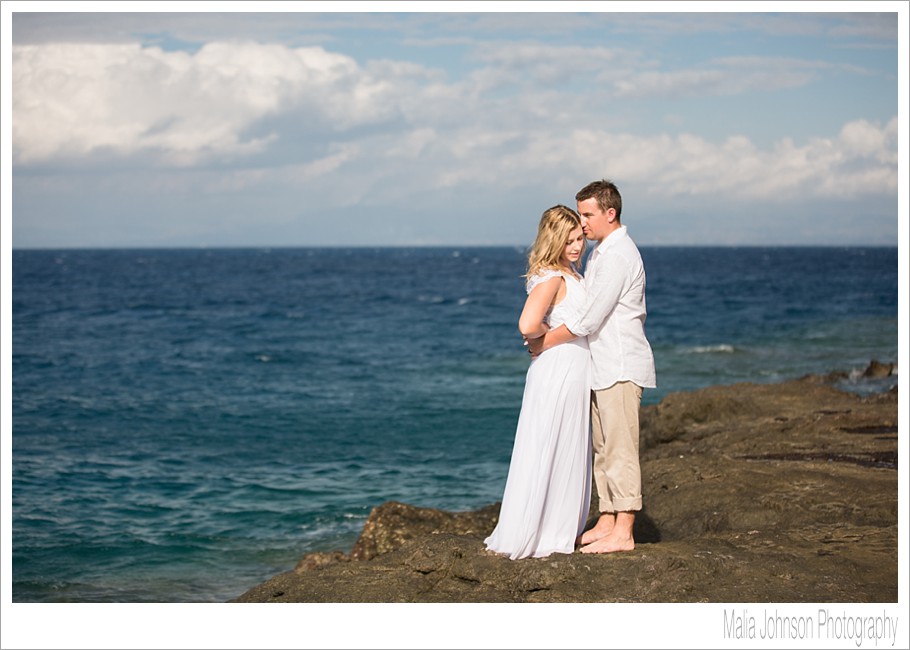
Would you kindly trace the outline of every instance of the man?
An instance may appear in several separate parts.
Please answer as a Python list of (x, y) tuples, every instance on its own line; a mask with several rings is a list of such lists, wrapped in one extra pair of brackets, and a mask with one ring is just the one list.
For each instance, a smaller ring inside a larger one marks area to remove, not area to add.
[(634, 549), (633, 526), (636, 513), (642, 506), (639, 454), (639, 411), (642, 389), (656, 387), (653, 353), (644, 332), (646, 313), (644, 268), (639, 251), (620, 221), (622, 202), (618, 188), (607, 179), (589, 183), (575, 195), (585, 237), (599, 243), (588, 258), (585, 275), (586, 306), (577, 317), (529, 342), (531, 356), (580, 336), (587, 336), (592, 357), (594, 383), (592, 387), (591, 415), (594, 456), (594, 480), (598, 491), (600, 516), (595, 526), (581, 535), (582, 553), (607, 553)]

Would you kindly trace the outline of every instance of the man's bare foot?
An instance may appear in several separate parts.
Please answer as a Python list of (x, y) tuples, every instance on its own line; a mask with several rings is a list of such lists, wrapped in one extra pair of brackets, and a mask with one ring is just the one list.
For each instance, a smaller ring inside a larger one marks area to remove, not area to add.
[(588, 545), (605, 537), (612, 532), (615, 522), (615, 515), (611, 513), (604, 513), (599, 518), (595, 526), (582, 534), (580, 538), (579, 544), (583, 546)]
[(579, 549), (581, 553), (594, 554), (628, 551), (635, 549), (634, 540), (631, 536), (613, 535), (609, 535), (598, 540)]

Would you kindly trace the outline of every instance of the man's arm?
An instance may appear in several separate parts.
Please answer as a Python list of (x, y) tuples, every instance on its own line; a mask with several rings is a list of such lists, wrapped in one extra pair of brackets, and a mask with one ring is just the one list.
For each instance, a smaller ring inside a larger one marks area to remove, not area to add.
[(580, 336), (586, 336), (599, 329), (616, 306), (625, 287), (625, 281), (628, 271), (622, 264), (622, 260), (614, 255), (602, 261), (605, 266), (600, 275), (603, 279), (594, 286), (588, 286), (585, 308), (577, 318), (547, 332), (541, 337), (528, 341), (529, 349), (532, 358), (553, 347), (570, 341)]
[(544, 351), (556, 346), (571, 341), (577, 337), (563, 324), (552, 330), (548, 330), (544, 335), (537, 338), (528, 340), (529, 351), (532, 357), (535, 358)]
[(610, 254), (603, 257), (599, 262), (601, 266), (595, 282), (587, 282), (587, 288), (585, 307), (575, 319), (569, 318), (565, 324), (576, 336), (587, 336), (599, 330), (606, 321), (617, 305), (623, 293), (627, 290), (629, 271), (628, 266), (622, 258), (615, 254)]

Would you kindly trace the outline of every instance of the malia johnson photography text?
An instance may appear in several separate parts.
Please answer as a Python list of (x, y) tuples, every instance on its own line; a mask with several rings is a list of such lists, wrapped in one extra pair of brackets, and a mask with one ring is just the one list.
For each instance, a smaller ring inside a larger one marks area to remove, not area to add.
[(881, 615), (867, 616), (850, 616), (846, 612), (834, 613), (827, 609), (819, 609), (815, 618), (804, 615), (783, 615), (777, 610), (764, 610), (760, 616), (754, 615), (747, 610), (724, 609), (724, 639), (803, 640), (813, 639), (830, 640), (853, 640), (858, 648), (869, 642), (873, 642), (877, 646), (881, 643), (886, 646), (894, 646), (896, 642), (898, 616), (888, 616), (885, 610)]

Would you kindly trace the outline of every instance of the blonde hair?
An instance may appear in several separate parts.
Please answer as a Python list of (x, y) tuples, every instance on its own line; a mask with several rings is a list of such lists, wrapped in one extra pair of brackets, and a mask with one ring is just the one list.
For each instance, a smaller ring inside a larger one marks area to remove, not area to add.
[[(560, 261), (572, 231), (581, 227), (581, 219), (575, 211), (563, 205), (557, 205), (545, 211), (540, 220), (536, 238), (529, 250), (527, 271), (524, 277), (531, 278), (543, 269), (561, 269)], [(582, 252), (584, 252), (584, 242)]]

